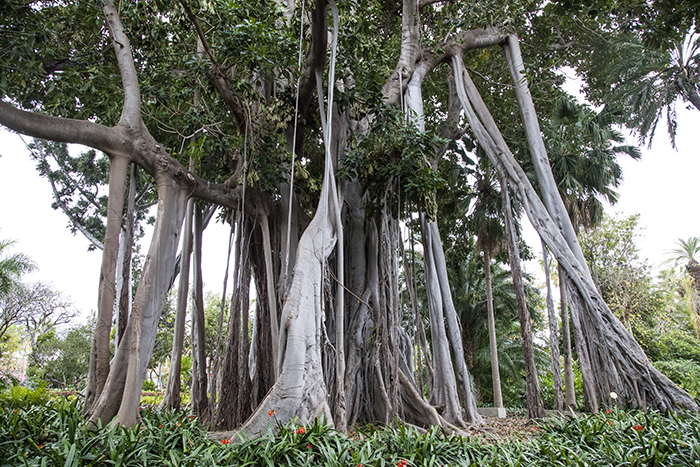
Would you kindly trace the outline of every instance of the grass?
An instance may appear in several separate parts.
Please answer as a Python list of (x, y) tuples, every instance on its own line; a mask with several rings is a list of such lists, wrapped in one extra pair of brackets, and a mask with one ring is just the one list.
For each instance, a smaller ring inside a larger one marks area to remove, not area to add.
[(142, 410), (143, 424), (131, 429), (110, 426), (91, 431), (86, 429), (78, 398), (50, 397), (40, 389), (35, 391), (14, 389), (0, 393), (0, 466), (291, 466), (574, 466), (607, 465), (643, 466), (700, 465), (700, 418), (698, 414), (626, 412), (615, 409), (606, 413), (548, 420), (539, 426), (540, 435), (525, 441), (486, 442), (482, 439), (450, 436), (438, 427), (423, 434), (403, 425), (392, 427), (364, 426), (349, 438), (318, 421), (306, 426), (292, 424), (278, 427), (254, 439), (214, 441), (207, 440), (205, 428), (195, 419), (182, 412), (160, 412), (146, 408)]

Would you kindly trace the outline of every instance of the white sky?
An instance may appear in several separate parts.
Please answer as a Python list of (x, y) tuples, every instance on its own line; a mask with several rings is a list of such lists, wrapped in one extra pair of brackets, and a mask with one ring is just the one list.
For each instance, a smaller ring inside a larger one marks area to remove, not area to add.
[[(69, 232), (67, 219), (64, 214), (51, 208), (52, 197), (49, 183), (38, 175), (26, 149), (19, 136), (0, 128), (0, 238), (17, 240), (13, 251), (25, 253), (37, 263), (40, 269), (24, 279), (52, 283), (54, 287), (72, 298), (77, 308), (87, 317), (96, 307), (101, 255), (99, 251), (87, 252), (88, 242), (80, 233), (74, 236)], [(665, 252), (674, 247), (677, 239), (700, 235), (700, 219), (697, 214), (698, 187), (697, 180), (700, 173), (700, 112), (679, 107), (678, 112), (679, 124), (677, 140), (678, 151), (672, 149), (663, 128), (658, 132), (651, 150), (643, 148), (643, 158), (638, 163), (626, 157), (619, 159), (625, 173), (619, 203), (607, 212), (620, 212), (626, 215), (641, 213), (640, 223), (645, 229), (639, 243), (643, 255), (655, 266), (665, 260)], [(205, 233), (203, 259), (205, 263), (205, 282), (210, 290), (221, 292), (228, 238), (228, 228), (213, 221)], [(540, 252), (539, 242), (534, 232), (526, 233), (526, 238), (535, 252)], [(142, 251), (148, 250), (146, 241)]]

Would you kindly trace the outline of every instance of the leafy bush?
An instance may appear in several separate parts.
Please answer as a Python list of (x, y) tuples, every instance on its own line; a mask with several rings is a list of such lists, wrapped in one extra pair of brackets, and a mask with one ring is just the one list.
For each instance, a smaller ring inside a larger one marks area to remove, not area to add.
[(693, 397), (697, 399), (700, 398), (700, 364), (692, 360), (679, 359), (677, 360), (653, 362), (654, 367), (660, 371), (666, 376), (685, 390)]
[(433, 466), (495, 466), (692, 465), (700, 464), (700, 416), (696, 414), (624, 412), (616, 409), (600, 414), (549, 420), (540, 427), (541, 435), (532, 439), (491, 442), (482, 438), (452, 436), (439, 427), (424, 432), (402, 425), (392, 427), (365, 426), (348, 437), (334, 430), (319, 420), (307, 426), (293, 424), (277, 426), (272, 412), (270, 430), (253, 439), (209, 440), (204, 428), (197, 419), (182, 412), (160, 412), (148, 409), (141, 410), (142, 424), (128, 430), (112, 425), (87, 429), (78, 398), (71, 401), (64, 398), (48, 399), (42, 390), (35, 390), (40, 405), (25, 404), (10, 409), (11, 398), (5, 390), (0, 417), (0, 466), (83, 466), (273, 466)]

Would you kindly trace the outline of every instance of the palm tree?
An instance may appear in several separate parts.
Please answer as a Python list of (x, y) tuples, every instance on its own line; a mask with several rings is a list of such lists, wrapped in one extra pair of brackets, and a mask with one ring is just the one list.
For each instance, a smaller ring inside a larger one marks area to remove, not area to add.
[(9, 254), (9, 250), (15, 242), (10, 240), (0, 240), (0, 298), (7, 296), (19, 284), (19, 280), (23, 274), (36, 270), (36, 266), (29, 257), (21, 253)]
[(478, 237), (476, 245), (483, 255), (489, 340), (493, 386), (494, 406), (502, 409), (503, 404), (498, 355), (492, 288), (491, 265), (491, 258), (501, 247), (504, 237), (504, 228), (501, 221), (502, 203), (499, 190), (492, 173), (493, 169), (488, 166), (486, 157), (480, 157), (481, 170), (475, 172), (476, 180), (474, 194), (476, 201), (467, 222)]
[(692, 280), (694, 289), (698, 292), (700, 292), (700, 266), (697, 259), (700, 252), (700, 237), (691, 237), (686, 240), (678, 239), (677, 243), (678, 247), (668, 251), (669, 258), (666, 262), (672, 262), (676, 265), (681, 262), (685, 262), (685, 268)]
[(691, 295), (689, 302), (691, 306), (692, 320), (697, 333), (700, 334), (700, 265), (697, 258), (700, 256), (700, 237), (691, 237), (686, 240), (678, 239), (676, 248), (668, 251), (669, 259), (665, 262), (672, 262), (675, 266), (684, 261), (686, 271), (690, 277), (691, 283)]
[(624, 113), (627, 126), (637, 132), (642, 142), (652, 142), (657, 125), (665, 114), (667, 122), (667, 131), (674, 146), (677, 125), (675, 105), (680, 100), (687, 102), (700, 111), (700, 35), (697, 30), (698, 25), (694, 25), (682, 40), (675, 38), (661, 47), (654, 47), (647, 44), (637, 36), (617, 38), (609, 43), (613, 64), (607, 74), (606, 84), (608, 89), (603, 101), (618, 105)]

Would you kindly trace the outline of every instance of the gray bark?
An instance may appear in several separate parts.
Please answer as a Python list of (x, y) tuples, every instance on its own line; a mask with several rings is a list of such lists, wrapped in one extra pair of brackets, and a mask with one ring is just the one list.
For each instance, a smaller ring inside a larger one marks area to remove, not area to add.
[[(698, 406), (688, 395), (655, 369), (648, 360), (639, 346), (605, 304), (591, 280), (586, 266), (578, 261), (558, 226), (553, 220), (532, 187), (525, 173), (513, 157), (497, 129), (492, 133), (485, 128), (484, 124), (492, 128), (495, 124), (464, 68), (461, 58), (455, 57), (453, 61), (461, 101), (472, 129), (494, 165), (518, 195), (533, 225), (564, 268), (571, 279), (576, 293), (585, 307), (585, 315), (581, 322), (585, 327), (584, 336), (592, 343), (589, 347), (595, 364), (599, 366), (594, 374), (597, 389), (603, 395), (608, 387), (615, 389), (630, 406), (652, 406), (660, 409), (683, 407), (696, 411)], [(473, 102), (485, 124), (481, 123), (471, 107)], [(599, 401), (595, 394), (590, 400)], [(609, 404), (612, 399), (605, 398)]]
[(568, 310), (569, 308), (566, 290), (566, 285), (565, 272), (559, 263), (558, 267), (560, 298), (560, 310), (562, 325), (563, 348), (564, 356), (565, 401), (568, 408), (574, 409), (576, 406), (576, 400), (574, 384), (572, 351), (569, 314)]
[(208, 380), (206, 354), (205, 329), (205, 316), (203, 298), (202, 255), (203, 228), (202, 221), (202, 209), (195, 203), (194, 209), (193, 238), (194, 242), (192, 259), (194, 264), (193, 273), (193, 295), (192, 318), (191, 337), (193, 362), (192, 371), (192, 387), (191, 394), (192, 404), (191, 409), (193, 414), (205, 422), (209, 421), (210, 415), (207, 394)]
[(533, 419), (539, 419), (544, 418), (544, 410), (535, 362), (530, 313), (527, 307), (520, 263), (519, 251), (512, 213), (512, 208), (508, 191), (505, 181), (501, 178), (501, 193), (503, 200), (503, 207), (506, 235), (512, 276), (519, 316), (522, 345), (525, 365), (526, 395), (528, 418)]
[(90, 408), (102, 392), (110, 370), (110, 359), (109, 346), (113, 312), (115, 300), (115, 280), (117, 260), (119, 249), (119, 239), (126, 186), (126, 174), (129, 163), (128, 159), (121, 157), (110, 157), (110, 177), (106, 227), (98, 296), (98, 310), (91, 352), (88, 381), (85, 403), (86, 411)]
[(497, 341), (495, 325), (495, 318), (493, 300), (491, 272), (491, 259), (489, 249), (483, 249), (485, 283), (487, 303), (487, 318), (488, 324), (491, 367), (493, 390), (494, 406), (498, 408), (504, 407), (503, 402), (500, 378), (500, 373), (498, 355)]
[(193, 219), (194, 200), (190, 198), (187, 202), (183, 233), (180, 274), (179, 279), (175, 321), (173, 333), (173, 340), (170, 370), (166, 390), (160, 407), (179, 410), (181, 402), (180, 394), (181, 390), (181, 367), (187, 307), (189, 294), (190, 258), (193, 245), (192, 225)]
[(546, 245), (542, 240), (543, 261), (546, 285), (546, 301), (548, 314), (549, 336), (549, 344), (551, 360), (554, 400), (554, 409), (560, 412), (564, 410), (564, 400), (562, 388), (558, 330), (558, 325), (553, 302), (548, 253)]

